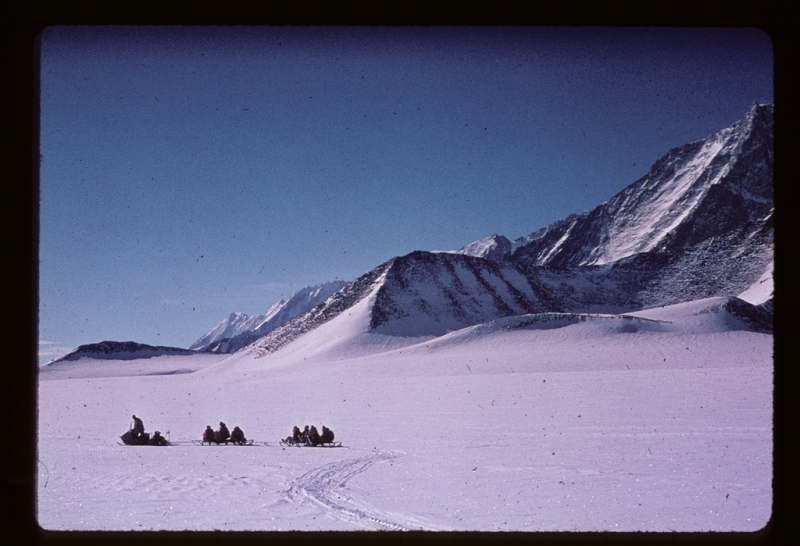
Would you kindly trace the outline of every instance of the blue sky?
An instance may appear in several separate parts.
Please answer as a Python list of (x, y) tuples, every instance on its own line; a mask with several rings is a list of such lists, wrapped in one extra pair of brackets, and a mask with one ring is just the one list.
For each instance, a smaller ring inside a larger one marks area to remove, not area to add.
[(40, 175), (39, 320), (40, 362), (86, 343), (114, 340), (187, 347), (231, 312), (259, 313), (304, 286), (338, 279), (351, 280), (393, 257), (416, 250), (455, 249), (494, 232), (515, 239), (572, 213), (588, 211), (645, 174), (653, 162), (673, 147), (708, 136), (740, 119), (752, 102), (773, 102), (772, 46), (769, 37), (757, 29), (721, 29), (474, 27), (49, 27), (41, 35), (40, 92)]

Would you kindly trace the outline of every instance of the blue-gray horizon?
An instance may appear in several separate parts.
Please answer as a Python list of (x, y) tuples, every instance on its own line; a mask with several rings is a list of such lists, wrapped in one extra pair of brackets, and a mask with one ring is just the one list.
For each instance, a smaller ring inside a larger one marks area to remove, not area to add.
[(571, 214), (589, 211), (647, 173), (653, 162), (675, 146), (702, 139), (741, 119), (752, 102), (773, 103), (773, 49), (769, 37), (758, 29), (462, 27), (48, 27), (40, 37), (40, 142), (39, 319), (40, 363), (81, 345), (109, 340), (186, 348), (234, 310), (255, 315), (307, 285), (355, 278), (395, 256), (418, 250), (451, 250), (496, 232), (514, 240)]

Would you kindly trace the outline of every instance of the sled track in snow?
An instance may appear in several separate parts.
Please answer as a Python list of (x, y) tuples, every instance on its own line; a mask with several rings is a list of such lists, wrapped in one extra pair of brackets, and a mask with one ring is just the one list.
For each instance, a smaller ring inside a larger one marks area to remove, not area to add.
[(293, 482), (285, 495), (293, 502), (321, 506), (332, 516), (362, 527), (401, 531), (410, 530), (432, 529), (433, 527), (399, 514), (386, 514), (373, 507), (346, 496), (343, 491), (348, 480), (370, 468), (376, 462), (389, 460), (399, 457), (397, 452), (377, 451), (363, 457), (330, 463), (310, 471)]

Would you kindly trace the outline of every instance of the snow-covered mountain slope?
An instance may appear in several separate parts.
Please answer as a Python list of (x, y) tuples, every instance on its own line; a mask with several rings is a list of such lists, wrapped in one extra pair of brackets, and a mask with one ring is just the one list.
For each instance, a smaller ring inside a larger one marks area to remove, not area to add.
[[(392, 344), (381, 336), (406, 338), (405, 344), (417, 338), (427, 339), (506, 317), (546, 313), (584, 314), (589, 313), (622, 314), (643, 309), (714, 297), (727, 297), (745, 292), (765, 269), (760, 259), (770, 259), (771, 253), (762, 250), (760, 254), (736, 257), (725, 244), (715, 249), (700, 250), (678, 255), (645, 253), (610, 265), (566, 268), (524, 267), (513, 262), (500, 262), (458, 254), (417, 252), (391, 260), (364, 276), (320, 307), (299, 316), (254, 344), (249, 351), (260, 356), (278, 350), (297, 339), (299, 344), (311, 343), (323, 347), (348, 335), (358, 337), (370, 350), (381, 344)], [(331, 320), (341, 314), (354, 315), (356, 303), (363, 318), (357, 331), (339, 326)], [(748, 310), (745, 315), (756, 313), (755, 331), (768, 331), (771, 314)], [(329, 322), (326, 329), (307, 339), (301, 336)], [(332, 339), (324, 339), (323, 332), (329, 332)]]
[(146, 345), (130, 341), (125, 342), (107, 341), (93, 344), (81, 345), (74, 351), (46, 365), (47, 366), (55, 366), (62, 362), (69, 362), (84, 359), (117, 360), (124, 360), (145, 359), (167, 355), (194, 355), (196, 351), (172, 347)]
[[(690, 337), (721, 334), (726, 332), (741, 331), (760, 333), (771, 333), (771, 315), (760, 308), (736, 298), (710, 298), (702, 300), (650, 309), (627, 314), (543, 313), (504, 317), (489, 322), (468, 327), (402, 349), (406, 355), (451, 353), (456, 348), (474, 347), (475, 354), (493, 352), (485, 346), (495, 347), (498, 355), (506, 351), (505, 345), (528, 346), (533, 352), (540, 343), (562, 342), (568, 344), (597, 340), (605, 343), (622, 345), (629, 342), (622, 339), (631, 334), (648, 334), (643, 340), (674, 339), (674, 333)], [(649, 334), (663, 334), (667, 337), (653, 337)]]
[[(543, 346), (564, 345), (564, 351), (580, 354), (582, 347), (595, 351), (597, 347), (634, 347), (636, 343), (655, 344), (675, 350), (674, 345), (693, 344), (696, 339), (714, 336), (721, 340), (735, 332), (746, 332), (748, 336), (772, 334), (772, 313), (735, 297), (718, 297), (648, 309), (631, 313), (595, 313), (547, 312), (509, 316), (455, 330), (440, 336), (395, 336), (381, 333), (369, 327), (376, 297), (382, 286), (378, 279), (367, 296), (341, 314), (281, 344), (266, 345), (257, 343), (197, 373), (201, 376), (228, 373), (250, 375), (255, 372), (285, 368), (287, 374), (293, 366), (318, 367), (327, 362), (355, 362), (365, 359), (379, 360), (385, 364), (382, 374), (403, 374), (394, 368), (392, 362), (415, 363), (417, 367), (437, 356), (441, 357), (486, 355), (494, 359), (506, 357), (518, 361), (527, 355), (533, 358)], [(578, 368), (592, 368), (591, 363), (581, 363)], [(702, 358), (721, 358), (720, 355), (706, 355)], [(438, 363), (430, 373), (437, 373)]]
[[(622, 331), (653, 329), (654, 323), (631, 325), (635, 322), (662, 320), (647, 314), (639, 316), (635, 311), (659, 306), (684, 305), (683, 313), (702, 318), (684, 321), (689, 327), (702, 329), (705, 319), (712, 320), (715, 331), (737, 329), (769, 333), (772, 329), (772, 311), (728, 295), (741, 293), (752, 281), (734, 280), (691, 284), (674, 276), (682, 272), (681, 261), (644, 263), (645, 254), (613, 265), (579, 267), (563, 269), (536, 267), (526, 269), (512, 262), (499, 262), (464, 255), (418, 251), (389, 261), (355, 281), (322, 305), (298, 317), (254, 343), (243, 352), (253, 357), (261, 357), (279, 350), (294, 352), (308, 358), (324, 353), (330, 357), (335, 346), (337, 355), (373, 352), (403, 347), (474, 327), (492, 325), (505, 329), (534, 323), (551, 327), (584, 321), (589, 317), (614, 317)], [(658, 331), (673, 331), (673, 327), (657, 327)], [(681, 303), (693, 299), (693, 304)]]
[(289, 321), (285, 324), (250, 344), (245, 350), (249, 354), (260, 356), (273, 352), (293, 341), (301, 335), (314, 329), (341, 315), (369, 296), (382, 281), (387, 270), (395, 260), (390, 260), (346, 285), (322, 303)]
[(620, 192), (607, 202), (584, 214), (573, 216), (527, 236), (528, 243), (518, 247), (513, 254), (515, 260), (532, 265), (570, 266), (607, 264), (643, 252), (669, 252), (700, 244), (736, 230), (749, 223), (755, 224), (770, 214), (773, 207), (773, 105), (753, 105), (742, 120), (703, 140), (672, 149), (654, 164), (649, 173)]
[[(367, 314), (358, 335), (367, 333), (404, 338), (428, 338), (505, 316), (550, 311), (567, 311), (577, 309), (612, 312), (632, 308), (630, 300), (616, 301), (622, 297), (606, 279), (607, 272), (598, 267), (576, 272), (563, 272), (538, 268), (531, 272), (513, 263), (496, 261), (459, 254), (416, 251), (405, 256), (394, 258), (364, 275), (335, 294), (324, 303), (301, 315), (252, 344), (246, 351), (259, 356), (275, 351), (342, 314), (351, 315), (356, 304)], [(341, 330), (332, 329), (333, 335), (338, 337)]]
[(773, 276), (774, 262), (770, 262), (766, 271), (746, 290), (738, 295), (739, 298), (755, 305), (764, 305), (772, 302), (774, 290)]
[(274, 308), (283, 304), (283, 299), (281, 301), (273, 305), (267, 313), (262, 315), (256, 315), (252, 317), (240, 312), (233, 312), (216, 326), (188, 347), (192, 350), (202, 350), (217, 341), (234, 337), (240, 334), (254, 330)]
[(320, 304), (348, 283), (341, 281), (332, 281), (314, 286), (307, 286), (293, 294), (288, 300), (282, 300), (272, 305), (266, 313), (249, 317), (245, 314), (237, 312), (233, 313), (214, 328), (191, 345), (189, 349), (218, 353), (231, 353), (249, 344), (299, 315)]
[(508, 257), (512, 250), (512, 243), (505, 236), (494, 234), (490, 236), (480, 239), (462, 247), (461, 249), (452, 251), (442, 251), (445, 252), (485, 258), (492, 260), (502, 260)]
[(698, 333), (705, 333), (741, 330), (763, 333), (773, 333), (772, 313), (757, 305), (752, 304), (736, 297), (716, 297), (634, 312), (626, 316), (656, 321), (668, 325), (664, 331), (676, 331)]

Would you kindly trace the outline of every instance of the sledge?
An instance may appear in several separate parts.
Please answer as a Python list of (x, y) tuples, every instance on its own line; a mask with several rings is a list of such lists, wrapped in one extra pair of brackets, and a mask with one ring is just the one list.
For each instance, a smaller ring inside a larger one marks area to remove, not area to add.
[(240, 446), (265, 446), (269, 444), (266, 442), (257, 442), (251, 439), (244, 442), (235, 442), (230, 440), (219, 442), (209, 442), (202, 440), (192, 440), (192, 444), (200, 446), (225, 446), (229, 445)]
[(301, 447), (341, 447), (342, 443), (338, 441), (324, 443), (320, 443), (314, 446), (308, 441), (303, 441), (295, 442), (291, 437), (287, 437), (287, 438), (279, 440), (279, 444), (282, 446)]
[(169, 441), (161, 435), (160, 431), (156, 431), (152, 437), (152, 439), (150, 433), (144, 433), (134, 440), (131, 429), (124, 434), (120, 436), (122, 443), (118, 442), (119, 445), (136, 446), (136, 445), (143, 446), (167, 446), (171, 445)]

